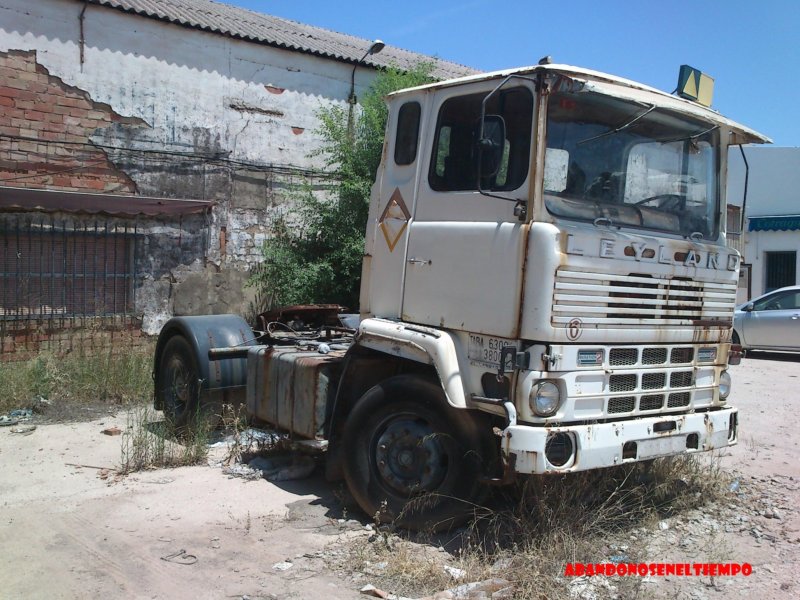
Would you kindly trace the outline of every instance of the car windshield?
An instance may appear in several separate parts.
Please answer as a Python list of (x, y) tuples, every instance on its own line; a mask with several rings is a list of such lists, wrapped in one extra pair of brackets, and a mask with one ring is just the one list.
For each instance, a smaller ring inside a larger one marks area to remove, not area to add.
[(549, 99), (544, 184), (545, 204), (550, 213), (563, 218), (583, 220), (662, 231), (697, 239), (713, 239), (718, 234), (718, 131), (714, 125), (657, 106), (610, 97), (592, 92), (556, 92)]

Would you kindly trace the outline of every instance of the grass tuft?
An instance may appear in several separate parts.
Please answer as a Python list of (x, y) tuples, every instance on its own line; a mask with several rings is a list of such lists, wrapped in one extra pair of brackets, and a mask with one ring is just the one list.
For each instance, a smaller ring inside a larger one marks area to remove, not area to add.
[(94, 355), (71, 353), (61, 356), (51, 353), (43, 353), (28, 361), (0, 363), (0, 414), (15, 409), (30, 408), (37, 395), (54, 403), (111, 403), (124, 404), (143, 401), (152, 397), (152, 372), (153, 346), (131, 348), (126, 354), (116, 354), (109, 351)]
[(210, 421), (199, 412), (195, 421), (188, 427), (178, 429), (167, 420), (161, 419), (158, 413), (149, 407), (141, 406), (129, 411), (127, 426), (121, 441), (121, 459), (117, 472), (123, 475), (148, 469), (195, 465), (206, 462), (208, 454), (208, 445), (211, 429)]

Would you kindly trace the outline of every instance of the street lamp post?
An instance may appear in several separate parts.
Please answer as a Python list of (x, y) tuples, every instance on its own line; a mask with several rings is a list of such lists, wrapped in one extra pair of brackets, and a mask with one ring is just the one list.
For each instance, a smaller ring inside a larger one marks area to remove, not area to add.
[(353, 135), (353, 117), (354, 107), (357, 102), (357, 97), (355, 93), (355, 73), (357, 68), (364, 60), (368, 56), (376, 54), (383, 50), (386, 44), (379, 39), (375, 39), (364, 55), (354, 64), (351, 74), (350, 90), (348, 98), (349, 107), (348, 112), (348, 119), (347, 124), (349, 137), (352, 139)]

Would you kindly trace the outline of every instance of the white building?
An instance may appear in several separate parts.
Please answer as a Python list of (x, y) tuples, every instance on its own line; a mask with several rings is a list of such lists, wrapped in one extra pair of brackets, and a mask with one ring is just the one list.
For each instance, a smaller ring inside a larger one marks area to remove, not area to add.
[[(146, 215), (157, 219), (130, 226), (135, 244), (130, 272), (113, 275), (135, 283), (119, 306), (130, 306), (149, 333), (156, 331), (169, 315), (243, 311), (247, 307), (242, 290), (248, 268), (257, 262), (275, 211), (285, 209), (287, 192), (302, 181), (324, 190), (327, 176), (321, 159), (312, 152), (319, 147), (317, 111), (322, 107), (343, 106), (372, 82), (378, 67), (408, 68), (422, 62), (434, 62), (433, 76), (447, 78), (473, 73), (472, 69), (387, 45), (381, 52), (365, 57), (371, 41), (206, 0), (0, 0), (0, 234), (20, 246), (6, 255), (45, 253), (32, 247), (45, 234), (56, 240), (80, 237), (87, 257), (101, 246), (128, 248), (125, 240), (95, 243), (87, 231), (107, 231), (99, 214), (131, 220), (139, 196), (168, 199), (160, 204), (149, 201)], [(33, 290), (0, 299), (4, 314), (44, 316), (45, 308), (65, 318), (75, 313), (62, 287), (38, 285)], [(32, 259), (33, 281), (75, 279), (76, 273), (52, 273)], [(207, 210), (194, 203), (192, 216), (185, 214), (187, 205), (171, 206), (159, 218), (153, 207), (168, 205), (171, 198), (207, 202)], [(52, 265), (67, 264), (68, 241), (49, 244)], [(53, 225), (19, 216), (26, 207), (42, 214), (58, 213)], [(0, 287), (21, 288), (6, 271)], [(76, 222), (76, 213), (92, 215), (93, 223)], [(83, 297), (84, 316), (93, 303)], [(85, 200), (84, 192), (104, 195)]]
[[(739, 299), (743, 301), (781, 287), (800, 283), (800, 191), (800, 147), (773, 147), (743, 147), (749, 170), (745, 210), (742, 280)], [(728, 204), (741, 206), (744, 198), (745, 164), (740, 153), (732, 148), (730, 157), (728, 199)]]

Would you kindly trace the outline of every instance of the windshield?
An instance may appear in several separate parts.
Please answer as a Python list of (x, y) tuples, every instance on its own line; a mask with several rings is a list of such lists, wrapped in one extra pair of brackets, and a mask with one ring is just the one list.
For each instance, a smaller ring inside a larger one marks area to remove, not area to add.
[(652, 105), (619, 99), (591, 92), (556, 92), (549, 99), (544, 184), (545, 203), (548, 211), (557, 216), (606, 224), (663, 231), (695, 239), (713, 239), (718, 234), (717, 128), (710, 124)]

